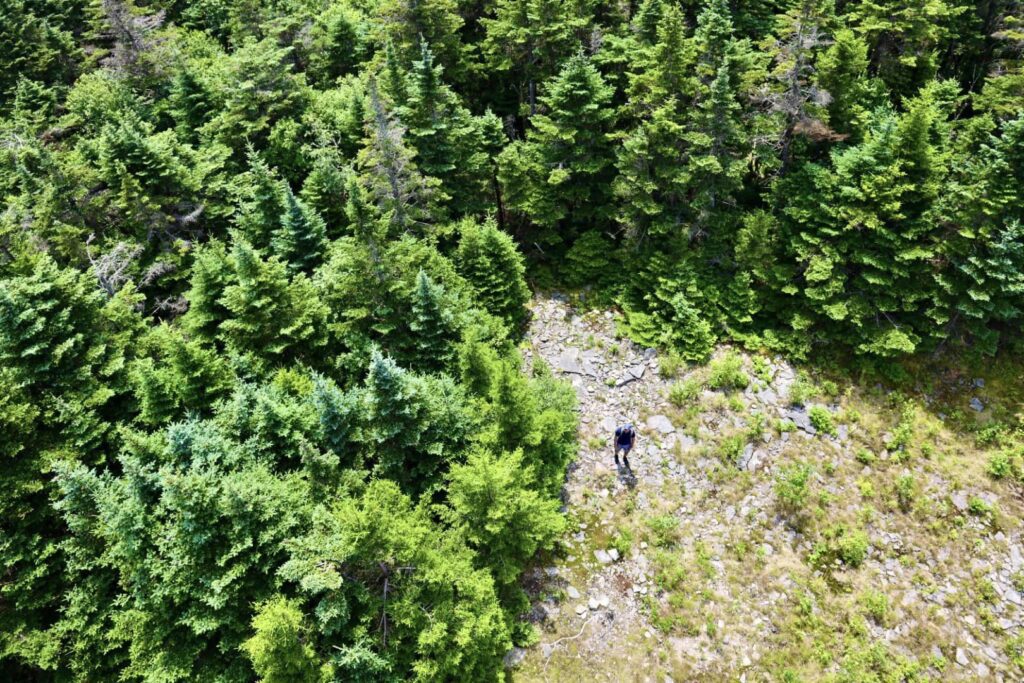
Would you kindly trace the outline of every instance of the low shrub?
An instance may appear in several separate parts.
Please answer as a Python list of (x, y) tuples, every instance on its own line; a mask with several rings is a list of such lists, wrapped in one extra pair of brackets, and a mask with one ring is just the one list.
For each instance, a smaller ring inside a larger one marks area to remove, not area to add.
[(832, 566), (837, 561), (851, 568), (859, 567), (867, 557), (870, 544), (867, 534), (862, 530), (849, 530), (845, 525), (837, 525), (825, 530), (822, 539), (815, 543), (808, 560), (811, 565), (817, 569), (824, 570)]
[(814, 406), (809, 409), (808, 416), (811, 423), (817, 431), (836, 437), (838, 433), (832, 413), (826, 408), (822, 406)]
[(652, 534), (652, 541), (655, 546), (660, 547), (665, 547), (674, 544), (678, 539), (678, 534), (679, 520), (671, 514), (666, 514), (647, 519), (647, 524)]
[(789, 513), (801, 512), (806, 505), (809, 495), (809, 481), (813, 470), (811, 466), (805, 463), (793, 463), (781, 468), (775, 480), (774, 489), (780, 506)]
[(899, 507), (905, 512), (909, 512), (912, 508), (916, 495), (916, 482), (914, 477), (911, 473), (906, 473), (897, 478), (894, 487), (896, 497)]
[(742, 358), (734, 352), (730, 352), (717, 359), (713, 360), (710, 366), (710, 373), (708, 383), (712, 388), (729, 391), (747, 387), (749, 383), (749, 378), (743, 369)]
[(669, 389), (667, 398), (672, 405), (678, 408), (682, 408), (694, 400), (699, 396), (701, 389), (701, 384), (696, 380), (692, 378), (679, 382), (675, 382)]
[(879, 591), (870, 589), (861, 596), (860, 601), (866, 613), (879, 625), (884, 627), (888, 625), (891, 612), (889, 601), (887, 596)]

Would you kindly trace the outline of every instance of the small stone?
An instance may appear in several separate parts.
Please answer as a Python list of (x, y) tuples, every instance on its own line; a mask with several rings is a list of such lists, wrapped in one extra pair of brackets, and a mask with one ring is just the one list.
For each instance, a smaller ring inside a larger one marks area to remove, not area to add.
[(607, 608), (610, 604), (610, 600), (607, 595), (603, 595), (598, 598), (598, 602), (601, 607)]
[(578, 615), (582, 615), (587, 612), (587, 606), (582, 604), (579, 604), (575, 609), (576, 614)]
[(966, 666), (970, 663), (963, 649), (957, 646), (956, 650), (955, 659), (957, 663), (962, 666)]
[(570, 585), (566, 588), (566, 592), (569, 598), (575, 600), (580, 598), (580, 593), (574, 586)]
[(610, 557), (612, 561), (618, 561), (620, 557), (619, 551), (614, 548), (610, 548), (607, 552)]
[(741, 664), (742, 667), (747, 668), (751, 666), (752, 662), (749, 656), (748, 655), (744, 655), (742, 659)]
[(967, 495), (961, 491), (955, 491), (951, 496), (951, 501), (954, 507), (960, 512), (965, 512), (968, 508), (968, 502)]
[(599, 601), (595, 598), (591, 597), (588, 602), (588, 606), (590, 610), (597, 610), (600, 605)]
[(972, 397), (969, 404), (971, 409), (977, 412), (982, 412), (985, 408), (984, 403), (976, 397)]
[(642, 541), (640, 544), (640, 548), (645, 550), (648, 548), (648, 544), (647, 543)]
[(609, 564), (613, 562), (613, 560), (607, 551), (602, 549), (594, 550), (594, 555), (597, 560), (602, 564)]
[(973, 386), (976, 388), (984, 388), (985, 386), (985, 380), (981, 378), (975, 378), (973, 381)]

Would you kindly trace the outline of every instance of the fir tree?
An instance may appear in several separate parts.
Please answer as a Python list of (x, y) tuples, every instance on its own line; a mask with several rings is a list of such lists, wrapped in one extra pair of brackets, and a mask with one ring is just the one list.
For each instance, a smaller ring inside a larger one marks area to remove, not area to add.
[(578, 6), (563, 0), (497, 0), (493, 17), (482, 20), (487, 33), (482, 47), (488, 59), (488, 66), (494, 71), (510, 74), (520, 103), (532, 117), (537, 112), (537, 91), (540, 84), (557, 73), (560, 65), (580, 48), (579, 32), (586, 24), (586, 18), (579, 15)]
[(251, 146), (248, 150), (249, 172), (244, 178), (241, 189), (241, 210), (237, 219), (237, 226), (246, 239), (258, 249), (265, 249), (269, 247), (274, 235), (281, 228), (281, 219), (285, 206), (284, 192), (286, 186), (276, 173)]

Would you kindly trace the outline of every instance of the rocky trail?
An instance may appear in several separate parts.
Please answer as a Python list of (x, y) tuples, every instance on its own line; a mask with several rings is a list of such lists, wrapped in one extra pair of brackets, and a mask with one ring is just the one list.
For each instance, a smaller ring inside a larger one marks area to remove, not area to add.
[[(781, 680), (782, 670), (804, 671), (797, 680), (815, 680), (814, 671), (837, 671), (852, 641), (881, 643), (889, 654), (919, 662), (921, 671), (942, 680), (1022, 680), (1024, 672), (1015, 668), (1005, 645), (1024, 625), (1020, 578), (1024, 573), (1018, 505), (931, 466), (914, 472), (922, 507), (964, 520), (957, 538), (933, 544), (919, 519), (886, 509), (880, 492), (871, 506), (860, 501), (870, 480), (880, 487), (909, 468), (881, 445), (876, 463), (864, 464), (854, 456), (873, 440), (871, 424), (839, 422), (831, 435), (819, 433), (806, 408), (792, 406), (788, 396), (799, 373), (778, 358), (765, 361), (744, 389), (725, 394), (701, 384), (687, 406), (667, 400), (670, 388), (707, 368), (682, 368), (678, 377), (663, 378), (658, 354), (617, 337), (611, 312), (578, 313), (561, 297), (536, 299), (524, 354), (528, 363), (540, 357), (577, 389), (580, 453), (567, 478), (566, 501), (571, 526), (554, 561), (527, 577), (541, 639), (535, 647), (513, 650), (507, 659), (515, 680), (679, 681), (684, 680)], [(870, 541), (865, 560), (855, 570), (836, 561), (825, 570), (808, 566), (815, 539), (793, 527), (780, 512), (773, 484), (781, 465), (799, 459), (814, 462), (813, 489), (841, 521), (864, 526)], [(630, 472), (614, 467), (610, 439), (615, 426), (629, 420), (640, 432)], [(998, 529), (965, 511), (974, 499), (1003, 504), (1011, 521)], [(835, 651), (815, 665), (802, 661), (818, 639)], [(867, 614), (859, 631), (847, 632), (850, 615)], [(862, 597), (884, 594), (884, 611)], [(831, 414), (842, 415), (843, 405), (821, 403)]]

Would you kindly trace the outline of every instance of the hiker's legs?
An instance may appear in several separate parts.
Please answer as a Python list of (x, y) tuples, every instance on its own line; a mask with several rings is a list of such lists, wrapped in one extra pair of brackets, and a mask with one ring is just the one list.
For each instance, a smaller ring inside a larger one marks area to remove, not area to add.
[(631, 447), (626, 447), (622, 449), (623, 451), (623, 461), (625, 466), (627, 470), (631, 470), (631, 468), (628, 460), (628, 456), (631, 450)]

